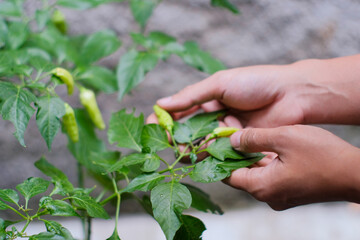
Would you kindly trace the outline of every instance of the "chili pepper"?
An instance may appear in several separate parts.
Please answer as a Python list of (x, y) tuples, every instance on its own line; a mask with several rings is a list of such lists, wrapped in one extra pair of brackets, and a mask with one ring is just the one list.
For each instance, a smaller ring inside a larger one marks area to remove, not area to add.
[(55, 26), (62, 34), (66, 34), (67, 30), (67, 26), (66, 22), (65, 17), (61, 11), (57, 9), (53, 12), (51, 19), (52, 22)]
[(219, 128), (215, 128), (212, 133), (211, 132), (210, 138), (223, 137), (228, 137), (232, 135), (234, 133), (240, 130), (240, 129), (232, 127), (217, 127)]
[(81, 89), (80, 87), (80, 100), (82, 104), (85, 108), (89, 115), (92, 121), (95, 125), (98, 128), (102, 130), (105, 129), (106, 126), (103, 119), (97, 103), (95, 93), (91, 90), (82, 87)]
[(62, 118), (62, 122), (68, 135), (73, 142), (78, 142), (79, 138), (79, 133), (77, 124), (74, 111), (72, 107), (69, 104), (65, 103), (65, 114)]
[(74, 88), (74, 80), (70, 72), (63, 68), (56, 68), (51, 71), (51, 72), (54, 76), (58, 78), (67, 86), (68, 94), (68, 95), (72, 95)]
[(166, 111), (157, 105), (154, 105), (153, 108), (158, 119), (159, 125), (170, 132), (172, 132), (172, 131), (174, 124), (173, 120), (170, 114)]

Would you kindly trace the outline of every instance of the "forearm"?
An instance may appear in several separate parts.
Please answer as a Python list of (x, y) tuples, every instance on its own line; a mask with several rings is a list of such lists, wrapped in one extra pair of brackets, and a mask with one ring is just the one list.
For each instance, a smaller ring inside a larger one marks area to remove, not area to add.
[(323, 123), (346, 124), (360, 124), (360, 55), (324, 60), (306, 60), (295, 63), (289, 66), (295, 74), (301, 76), (301, 82), (292, 86), (297, 89), (298, 98), (302, 101), (305, 123)]

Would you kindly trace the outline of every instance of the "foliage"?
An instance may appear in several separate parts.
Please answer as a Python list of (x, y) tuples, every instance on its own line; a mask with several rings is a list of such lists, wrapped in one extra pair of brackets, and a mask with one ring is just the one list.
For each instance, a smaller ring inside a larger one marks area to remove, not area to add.
[[(183, 211), (191, 207), (200, 211), (222, 214), (220, 207), (212, 202), (207, 194), (194, 186), (182, 183), (183, 179), (189, 176), (194, 182), (212, 182), (219, 181), (229, 176), (232, 170), (251, 165), (262, 158), (262, 154), (245, 154), (233, 150), (227, 137), (218, 139), (206, 149), (202, 148), (211, 138), (200, 142), (218, 126), (217, 118), (225, 112), (201, 113), (183, 123), (177, 122), (163, 125), (145, 124), (143, 115), (135, 116), (135, 111), (128, 113), (126, 109), (113, 113), (108, 124), (107, 134), (109, 143), (133, 151), (127, 155), (107, 149), (107, 143), (97, 137), (95, 127), (102, 130), (106, 127), (97, 104), (95, 93), (117, 93), (118, 101), (143, 81), (147, 73), (155, 68), (160, 61), (165, 61), (172, 55), (178, 56), (186, 64), (210, 74), (226, 68), (222, 63), (203, 50), (193, 41), (180, 42), (174, 37), (160, 31), (146, 32), (146, 23), (161, 0), (58, 0), (51, 4), (47, 1), (39, 1), (43, 6), (32, 13), (27, 11), (25, 0), (5, 0), (0, 2), (0, 114), (3, 120), (11, 121), (14, 127), (14, 135), (22, 146), (26, 146), (24, 137), (29, 120), (34, 116), (39, 130), (49, 150), (59, 130), (68, 135), (68, 148), (78, 163), (80, 180), (76, 188), (66, 175), (43, 157), (34, 165), (50, 179), (31, 177), (12, 189), (0, 189), (0, 210), (12, 211), (20, 217), (15, 221), (0, 220), (0, 239), (26, 238), (31, 239), (74, 239), (70, 232), (55, 220), (47, 220), (48, 216), (80, 218), (85, 228), (89, 228), (92, 218), (110, 218), (103, 206), (115, 200), (116, 210), (114, 233), (107, 239), (120, 239), (117, 228), (121, 199), (126, 195), (132, 195), (159, 224), (167, 239), (200, 239), (205, 227), (201, 220), (189, 215), (184, 215)], [(82, 10), (96, 7), (111, 2), (115, 4), (128, 4), (140, 30), (130, 33), (132, 43), (120, 58), (116, 70), (100, 65), (100, 60), (118, 51), (123, 43), (113, 30), (103, 30), (87, 35), (67, 35), (68, 24), (61, 9), (66, 8)], [(84, 170), (105, 188), (100, 195), (94, 196), (93, 191), (84, 187)], [(29, 236), (25, 229), (35, 220), (43, 221), (46, 231)], [(72, 110), (62, 86), (67, 87), (67, 95), (76, 94), (84, 108)], [(238, 14), (238, 9), (227, 0), (211, 0), (211, 5), (227, 9)], [(161, 159), (159, 152), (168, 149), (173, 150), (175, 159)], [(201, 152), (208, 152), (209, 157), (203, 161), (196, 163), (197, 155)], [(192, 165), (179, 166), (182, 157), (191, 157)], [(26, 222), (21, 230), (16, 226), (17, 222)], [(37, 205), (33, 201), (38, 195), (42, 196)], [(90, 239), (90, 230), (83, 234), (86, 239)], [(144, 193), (142, 198), (137, 197), (139, 191)], [(172, 146), (168, 140), (168, 134), (172, 140)], [(180, 148), (179, 144), (185, 145), (185, 149)]]

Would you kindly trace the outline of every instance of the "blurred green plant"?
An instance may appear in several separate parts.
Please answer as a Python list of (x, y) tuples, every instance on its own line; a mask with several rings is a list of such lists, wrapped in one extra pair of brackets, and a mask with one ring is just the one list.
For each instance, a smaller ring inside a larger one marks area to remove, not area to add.
[[(90, 239), (92, 218), (110, 218), (102, 206), (115, 200), (116, 210), (114, 234), (107, 239), (119, 239), (117, 228), (121, 197), (135, 198), (159, 223), (167, 239), (200, 239), (205, 226), (199, 219), (181, 213), (190, 207), (206, 212), (223, 213), (218, 205), (211, 202), (208, 195), (196, 187), (179, 182), (188, 175), (194, 182), (214, 182), (227, 178), (233, 169), (250, 165), (262, 158), (261, 154), (246, 154), (233, 151), (227, 138), (220, 138), (205, 149), (199, 149), (205, 144), (195, 145), (198, 140), (213, 132), (218, 125), (217, 118), (223, 113), (199, 114), (184, 123), (175, 122), (173, 127), (166, 129), (173, 140), (173, 145), (169, 144), (166, 132), (161, 126), (153, 124), (145, 125), (143, 115), (137, 116), (124, 110), (113, 113), (108, 128), (108, 139), (111, 144), (116, 143), (118, 147), (130, 149), (136, 152), (124, 156), (118, 151), (107, 150), (105, 142), (97, 137), (95, 127), (102, 129), (106, 128), (96, 101), (95, 93), (118, 93), (118, 101), (144, 80), (148, 72), (154, 69), (159, 61), (165, 61), (172, 55), (177, 55), (188, 65), (210, 74), (226, 68), (222, 63), (200, 48), (197, 43), (190, 41), (181, 43), (174, 37), (160, 31), (146, 32), (146, 23), (161, 0), (77, 0), (37, 1), (42, 7), (30, 13), (25, 8), (26, 0), (5, 0), (0, 3), (0, 113), (3, 119), (11, 121), (15, 129), (14, 135), (22, 146), (26, 146), (24, 136), (30, 118), (35, 114), (37, 126), (50, 151), (54, 138), (61, 128), (69, 138), (68, 148), (78, 163), (79, 184), (76, 188), (63, 173), (43, 157), (35, 163), (36, 167), (49, 177), (51, 181), (40, 178), (28, 178), (15, 189), (0, 189), (0, 210), (14, 211), (21, 219), (14, 221), (0, 219), (0, 239), (14, 239), (18, 237), (33, 239), (73, 239), (70, 232), (54, 220), (45, 220), (43, 216), (79, 217), (83, 223), (85, 239)], [(131, 33), (132, 44), (121, 57), (115, 70), (99, 65), (99, 60), (116, 52), (121, 46), (121, 41), (113, 30), (103, 30), (87, 35), (67, 35), (68, 23), (61, 9), (68, 8), (83, 10), (111, 2), (128, 4), (139, 27)], [(66, 96), (60, 96), (56, 91), (59, 85), (66, 85), (69, 96), (74, 93), (79, 95), (79, 100), (85, 108), (73, 110), (66, 100)], [(99, 196), (93, 197), (92, 189), (84, 188), (84, 170), (105, 188)], [(35, 220), (43, 221), (47, 231), (30, 236), (26, 234), (27, 226)], [(212, 0), (211, 5), (225, 8), (237, 14), (239, 10), (227, 0)], [(159, 157), (158, 152), (169, 148), (174, 150), (175, 159), (172, 163)], [(189, 156), (193, 162), (190, 166), (179, 167), (178, 163), (184, 156)], [(196, 164), (197, 154), (206, 150), (211, 156)], [(29, 206), (30, 199), (43, 193), (38, 205)], [(139, 198), (133, 191), (151, 192)], [(19, 231), (16, 226), (20, 222), (25, 222), (25, 226)], [(178, 147), (180, 143), (185, 145), (189, 152)], [(54, 186), (49, 194), (50, 182)], [(161, 161), (166, 168), (160, 169)], [(24, 200), (20, 200), (19, 193), (23, 196)]]

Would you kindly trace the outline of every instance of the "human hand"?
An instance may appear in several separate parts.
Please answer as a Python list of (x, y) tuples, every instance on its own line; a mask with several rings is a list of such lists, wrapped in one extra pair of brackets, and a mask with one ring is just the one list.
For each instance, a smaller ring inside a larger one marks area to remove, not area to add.
[(236, 133), (231, 136), (231, 143), (235, 149), (247, 152), (260, 152), (267, 151), (277, 153), (262, 160), (254, 167), (235, 170), (225, 182), (231, 186), (248, 192), (258, 200), (268, 203), (274, 210), (283, 210), (300, 205), (318, 202), (335, 201), (345, 200), (360, 203), (360, 179), (359, 175), (360, 165), (360, 150), (327, 131), (317, 127), (297, 125), (275, 128), (259, 128), (245, 129)]
[[(257, 66), (253, 67), (239, 68), (219, 72), (200, 82), (187, 87), (171, 97), (160, 100), (156, 103), (166, 110), (173, 113), (174, 118), (178, 119), (192, 113), (200, 108), (207, 112), (214, 111), (226, 108), (231, 118), (230, 122), (238, 127), (240, 123), (245, 127), (271, 127), (297, 123), (301, 123), (303, 118), (301, 100), (299, 100), (295, 91), (290, 90), (286, 91), (285, 87), (291, 78), (295, 80), (296, 76), (291, 76), (292, 73), (288, 66)], [(155, 115), (150, 115), (147, 122), (156, 122)], [(227, 123), (227, 117), (223, 120)], [(235, 118), (239, 122), (234, 122)]]
[[(172, 96), (158, 101), (158, 105), (168, 111), (177, 119), (192, 113), (200, 108), (207, 112), (225, 108), (244, 127), (273, 127), (296, 124), (323, 123), (354, 124), (360, 124), (360, 109), (357, 105), (360, 101), (360, 90), (354, 86), (359, 85), (360, 67), (360, 55), (324, 60), (309, 59), (297, 62), (293, 64), (280, 66), (271, 65), (237, 68), (218, 72), (203, 81), (189, 86)], [(156, 122), (156, 118), (154, 114), (148, 117), (148, 122)]]

